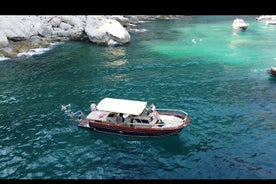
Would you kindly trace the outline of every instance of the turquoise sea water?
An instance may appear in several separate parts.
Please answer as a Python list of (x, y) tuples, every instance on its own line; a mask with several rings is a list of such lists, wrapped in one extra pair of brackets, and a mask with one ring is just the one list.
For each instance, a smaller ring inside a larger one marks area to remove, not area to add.
[[(107, 47), (84, 42), (68, 42), (57, 45), (43, 54), (9, 60), (0, 61), (0, 179), (7, 179), (276, 179), (276, 152), (275, 148), (276, 112), (276, 79), (265, 71), (276, 64), (276, 26), (269, 26), (255, 20), (256, 16), (239, 16), (251, 25), (244, 31), (232, 30), (231, 25), (236, 16), (189, 16), (175, 20), (159, 20), (139, 24), (136, 29), (147, 29), (147, 32), (131, 32), (131, 42), (125, 46)], [(89, 113), (89, 101), (99, 102), (104, 97), (124, 98), (138, 100), (144, 100), (155, 104), (157, 108), (176, 108), (188, 112), (192, 123), (177, 136), (158, 138), (130, 138), (98, 133), (77, 127), (77, 122), (69, 117), (60, 110), (61, 104), (71, 104), (74, 111), (82, 110), (85, 114)]]

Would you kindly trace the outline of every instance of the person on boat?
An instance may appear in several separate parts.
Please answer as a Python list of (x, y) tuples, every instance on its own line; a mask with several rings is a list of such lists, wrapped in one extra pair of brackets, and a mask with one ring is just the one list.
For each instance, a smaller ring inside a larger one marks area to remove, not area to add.
[(161, 119), (159, 113), (157, 111), (153, 111), (150, 115), (152, 118), (157, 120), (156, 123), (161, 122)]
[(157, 121), (155, 122), (157, 123), (163, 123), (161, 119), (160, 115), (156, 110), (156, 108), (154, 104), (153, 103), (150, 107), (150, 111), (151, 111), (149, 115), (150, 116)]
[(123, 118), (123, 114), (121, 113), (117, 113), (116, 116), (115, 120), (117, 124), (118, 123), (122, 123), (124, 121)]
[(154, 104), (151, 104), (150, 109), (149, 107), (147, 114), (148, 112), (148, 115), (152, 113), (156, 112), (156, 108)]
[(147, 115), (149, 115), (154, 112), (156, 111), (156, 109), (154, 104), (151, 104), (151, 105), (147, 111)]
[(134, 116), (133, 115), (129, 115), (128, 118), (130, 118), (130, 126), (133, 127)]
[(156, 111), (156, 108), (154, 104), (153, 103), (150, 107), (153, 112)]
[(90, 106), (91, 112), (97, 110), (97, 108), (96, 104), (92, 101), (91, 100)]
[(125, 118), (123, 114), (124, 113), (120, 113), (119, 115), (122, 123), (124, 123)]

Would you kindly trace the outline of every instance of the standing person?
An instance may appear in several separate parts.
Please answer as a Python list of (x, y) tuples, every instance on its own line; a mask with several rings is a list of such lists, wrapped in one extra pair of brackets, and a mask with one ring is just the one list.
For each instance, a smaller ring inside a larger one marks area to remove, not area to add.
[(154, 104), (153, 103), (150, 107), (153, 113), (154, 112), (156, 111), (156, 108)]
[(91, 112), (97, 110), (97, 108), (96, 104), (92, 101), (91, 100), (90, 106)]
[(123, 113), (120, 113), (119, 115), (122, 123), (124, 123), (125, 118), (124, 117)]
[(147, 111), (147, 115), (148, 115), (156, 111), (155, 105), (153, 104), (152, 103), (150, 107)]

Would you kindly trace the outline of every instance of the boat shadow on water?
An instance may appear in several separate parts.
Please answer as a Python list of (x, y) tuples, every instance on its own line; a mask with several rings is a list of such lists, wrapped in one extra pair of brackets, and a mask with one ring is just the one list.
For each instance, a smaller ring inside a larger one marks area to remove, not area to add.
[(276, 85), (276, 76), (274, 76), (270, 74), (270, 76), (268, 78), (268, 82), (272, 84), (272, 85)]
[(85, 130), (81, 128), (78, 128), (84, 130), (82, 131), (87, 131), (90, 135), (90, 140), (93, 142), (98, 140), (99, 142), (99, 139), (102, 144), (108, 145), (109, 147), (113, 147), (114, 150), (115, 148), (117, 153), (120, 149), (124, 149), (120, 151), (122, 151), (131, 153), (132, 151), (138, 149), (145, 150), (154, 149), (159, 151), (157, 152), (163, 153), (168, 155), (172, 155), (183, 154), (183, 153), (185, 149), (185, 140), (181, 140), (181, 138), (179, 135), (175, 135), (163, 137), (153, 138), (138, 137), (120, 136), (109, 134), (105, 134), (98, 132), (86, 130)]
[(271, 83), (276, 84), (276, 76), (270, 75), (268, 78), (268, 79)]

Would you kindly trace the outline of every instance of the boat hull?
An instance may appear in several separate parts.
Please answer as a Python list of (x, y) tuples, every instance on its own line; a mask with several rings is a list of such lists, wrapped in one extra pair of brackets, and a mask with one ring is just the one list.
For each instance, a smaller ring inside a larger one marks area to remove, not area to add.
[(167, 136), (178, 135), (182, 130), (185, 127), (189, 124), (190, 120), (187, 118), (184, 124), (181, 125), (181, 126), (169, 128), (162, 128), (161, 125), (155, 125), (158, 127), (154, 128), (147, 128), (131, 126), (121, 125), (116, 125), (104, 122), (100, 122), (83, 120), (83, 121), (79, 123), (79, 127), (88, 129), (94, 131), (109, 134), (124, 136), (139, 137), (162, 137)]
[(247, 23), (242, 19), (237, 18), (237, 19), (234, 20), (232, 24), (232, 28), (235, 29), (242, 30), (246, 30), (248, 28), (249, 24)]
[(271, 75), (276, 77), (276, 70), (270, 69), (268, 69), (267, 72), (271, 74)]
[(242, 30), (246, 30), (248, 28), (247, 24), (246, 26), (232, 26), (233, 29)]
[(86, 128), (95, 131), (103, 133), (125, 136), (138, 137), (160, 137), (179, 134), (183, 128), (187, 126), (190, 122), (188, 115), (185, 111), (177, 109), (160, 109), (162, 108), (156, 109), (153, 103), (150, 107), (147, 107), (147, 102), (143, 101), (124, 99), (112, 98), (106, 97), (99, 102), (96, 109), (91, 111), (84, 119), (79, 119), (78, 122), (79, 122), (78, 126), (82, 128)]

